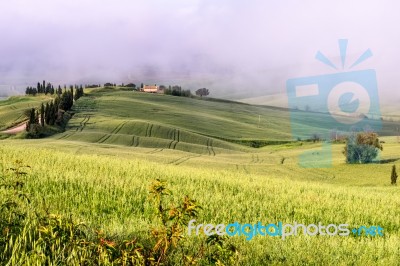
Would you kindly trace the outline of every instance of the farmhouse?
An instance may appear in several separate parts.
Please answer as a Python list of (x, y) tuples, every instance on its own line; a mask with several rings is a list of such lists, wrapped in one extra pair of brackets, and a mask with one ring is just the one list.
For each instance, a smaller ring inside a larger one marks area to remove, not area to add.
[(150, 93), (164, 93), (164, 89), (156, 85), (144, 85), (142, 89), (140, 90), (142, 91)]

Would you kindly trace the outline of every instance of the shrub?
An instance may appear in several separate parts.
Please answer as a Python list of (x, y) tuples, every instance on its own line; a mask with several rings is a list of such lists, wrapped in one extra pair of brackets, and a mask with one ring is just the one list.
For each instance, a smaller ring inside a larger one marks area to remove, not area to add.
[(355, 133), (350, 135), (347, 140), (343, 153), (346, 157), (346, 163), (371, 163), (377, 156), (380, 150), (384, 150), (380, 143), (377, 134), (372, 132), (363, 132), (361, 133)]

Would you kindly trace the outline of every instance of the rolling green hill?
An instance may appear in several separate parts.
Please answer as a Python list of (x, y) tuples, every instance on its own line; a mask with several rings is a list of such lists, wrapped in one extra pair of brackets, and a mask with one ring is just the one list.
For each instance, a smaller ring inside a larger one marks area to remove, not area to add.
[[(78, 100), (73, 107), (74, 114), (65, 131), (45, 139), (12, 139), (0, 140), (0, 173), (6, 173), (18, 160), (32, 167), (27, 170), (26, 186), (35, 207), (40, 208), (45, 200), (51, 212), (67, 216), (71, 215), (91, 228), (102, 231), (116, 239), (145, 239), (149, 237), (149, 230), (158, 225), (152, 203), (148, 199), (148, 187), (152, 180), (159, 178), (167, 180), (174, 191), (173, 200), (189, 195), (203, 207), (197, 219), (197, 223), (231, 223), (237, 221), (242, 223), (275, 222), (312, 224), (347, 223), (352, 227), (378, 225), (384, 228), (385, 237), (293, 236), (283, 241), (279, 238), (257, 236), (249, 242), (241, 236), (232, 237), (227, 240), (238, 247), (238, 265), (346, 265), (392, 265), (397, 263), (400, 252), (398, 247), (400, 232), (398, 187), (390, 185), (390, 172), (393, 164), (399, 166), (399, 139), (395, 136), (382, 137), (384, 148), (379, 162), (366, 165), (349, 165), (344, 162), (343, 144), (332, 144), (332, 167), (324, 169), (298, 167), (298, 156), (305, 151), (318, 151), (321, 143), (291, 142), (289, 114), (285, 109), (249, 105), (227, 101), (205, 100), (141, 93), (116, 89), (94, 89)], [(0, 102), (0, 119), (8, 117), (9, 125), (15, 122), (11, 117), (47, 98), (19, 97), (7, 102)], [(32, 255), (28, 245), (16, 245), (15, 258), (29, 258), (32, 264), (40, 264), (46, 258)], [(199, 237), (184, 235), (185, 251), (198, 251)], [(279, 144), (255, 148), (239, 144), (244, 141), (283, 142)], [(183, 254), (178, 253), (170, 258), (170, 265), (180, 265)], [(394, 124), (384, 123), (386, 135), (391, 135)], [(307, 111), (299, 115), (299, 124), (307, 119)], [(325, 115), (321, 114), (319, 118), (323, 124)], [(14, 115), (9, 110), (16, 110)]]
[(51, 96), (40, 95), (42, 96), (13, 96), (6, 100), (0, 102), (0, 130), (4, 130), (20, 123), (26, 120), (25, 111), (31, 108), (38, 108), (42, 102), (46, 102), (50, 100)]
[[(234, 151), (247, 151), (246, 146), (237, 144), (257, 145), (257, 143), (263, 146), (268, 143), (288, 142), (292, 140), (291, 133), (289, 111), (282, 108), (256, 106), (235, 102), (216, 100), (204, 100), (182, 97), (134, 92), (112, 88), (103, 88), (92, 90), (76, 102), (73, 108), (74, 115), (63, 134), (55, 136), (55, 138), (69, 141), (79, 141), (102, 144), (112, 144), (133, 147), (144, 147), (164, 149), (175, 149), (200, 154), (213, 154)], [(393, 135), (396, 127), (395, 123), (385, 122), (383, 135)], [(327, 114), (312, 114), (317, 120), (317, 124), (324, 128)], [(299, 112), (297, 123), (302, 124), (311, 116), (306, 112)], [(316, 132), (321, 129), (314, 128)]]
[[(232, 141), (247, 140), (290, 140), (290, 131), (280, 132), (280, 124), (286, 124), (288, 129), (287, 112), (274, 109), (269, 109), (232, 102), (216, 101), (209, 101), (180, 97), (142, 93), (112, 89), (100, 89), (91, 91), (87, 96), (80, 99), (75, 103), (73, 110), (75, 114), (69, 122), (65, 133), (55, 136), (55, 138), (66, 140), (105, 144), (112, 144), (135, 147), (145, 147), (165, 149), (174, 149), (196, 153), (213, 155), (217, 153), (242, 150), (246, 150), (244, 146), (232, 143)], [(259, 114), (262, 118), (258, 124)]]

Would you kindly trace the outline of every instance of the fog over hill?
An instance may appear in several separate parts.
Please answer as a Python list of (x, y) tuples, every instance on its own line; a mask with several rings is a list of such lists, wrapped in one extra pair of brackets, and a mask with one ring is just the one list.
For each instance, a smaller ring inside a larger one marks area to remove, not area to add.
[[(139, 82), (163, 84), (179, 84), (188, 89), (209, 88), (212, 96), (234, 99), (247, 98), (285, 92), (286, 80), (291, 78), (343, 72), (337, 41), (344, 38), (349, 40), (344, 71), (367, 49), (371, 49), (373, 56), (352, 70), (375, 69), (381, 97), (384, 102), (399, 97), (400, 93), (397, 88), (400, 78), (397, 73), (400, 41), (397, 33), (400, 20), (398, 12), (400, 4), (394, 1), (365, 2), (360, 0), (352, 1), (296, 1), (292, 0), (276, 1), (232, 1), (192, 0), (182, 1), (140, 0), (134, 1), (122, 0), (117, 2), (88, 0), (84, 1), (38, 1), (19, 0), (0, 2), (0, 31), (4, 37), (0, 43), (0, 84), (20, 86), (27, 84), (35, 85), (38, 80), (45, 79), (55, 84), (119, 82)], [(321, 51), (334, 64), (341, 67), (336, 70), (314, 59), (317, 51)], [(0, 87), (2, 94), (9, 94), (7, 87)]]

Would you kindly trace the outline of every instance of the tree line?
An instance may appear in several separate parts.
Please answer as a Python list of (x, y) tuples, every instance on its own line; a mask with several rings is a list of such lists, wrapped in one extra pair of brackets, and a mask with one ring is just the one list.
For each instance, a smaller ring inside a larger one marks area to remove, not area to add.
[[(161, 85), (160, 88), (164, 90), (164, 94), (168, 95), (179, 96), (188, 97), (192, 97), (192, 94), (190, 90), (184, 90), (179, 86), (176, 85), (171, 87), (170, 85), (167, 89), (166, 87)], [(201, 97), (210, 95), (209, 94), (209, 90), (205, 88), (202, 88), (195, 91), (195, 93), (196, 95)]]
[(167, 89), (166, 87), (161, 85), (160, 88), (164, 90), (164, 94), (168, 95), (177, 96), (187, 97), (191, 97), (192, 95), (190, 90), (183, 90), (181, 87), (181, 86), (176, 85), (171, 87), (170, 85)]
[(71, 85), (68, 91), (65, 86), (63, 93), (58, 93), (55, 99), (51, 101), (46, 103), (47, 104), (42, 103), (40, 109), (38, 110), (34, 108), (30, 109), (28, 115), (28, 120), (26, 124), (26, 129), (29, 137), (40, 137), (44, 131), (44, 127), (47, 125), (53, 126), (54, 125), (61, 126), (65, 125), (66, 120), (65, 113), (71, 109), (75, 101), (84, 95), (82, 84), (80, 87)]
[[(48, 94), (52, 95), (56, 94), (60, 97), (63, 93), (63, 91), (60, 85), (55, 89), (53, 85), (49, 82), (48, 81), (47, 85), (45, 80), (44, 79), (42, 83), (38, 82), (36, 87), (28, 86), (25, 91), (26, 96), (27, 95), (32, 95), (34, 96), (38, 94), (43, 94), (48, 95)], [(75, 94), (75, 100), (79, 99), (83, 94), (83, 87), (84, 86), (80, 85), (81, 86), (75, 85), (76, 86), (70, 85), (70, 90), (72, 90), (75, 88), (76, 93)], [(64, 85), (64, 93), (67, 92), (67, 87), (68, 86)], [(99, 86), (97, 85), (85, 85), (85, 87), (90, 86), (88, 87)]]

